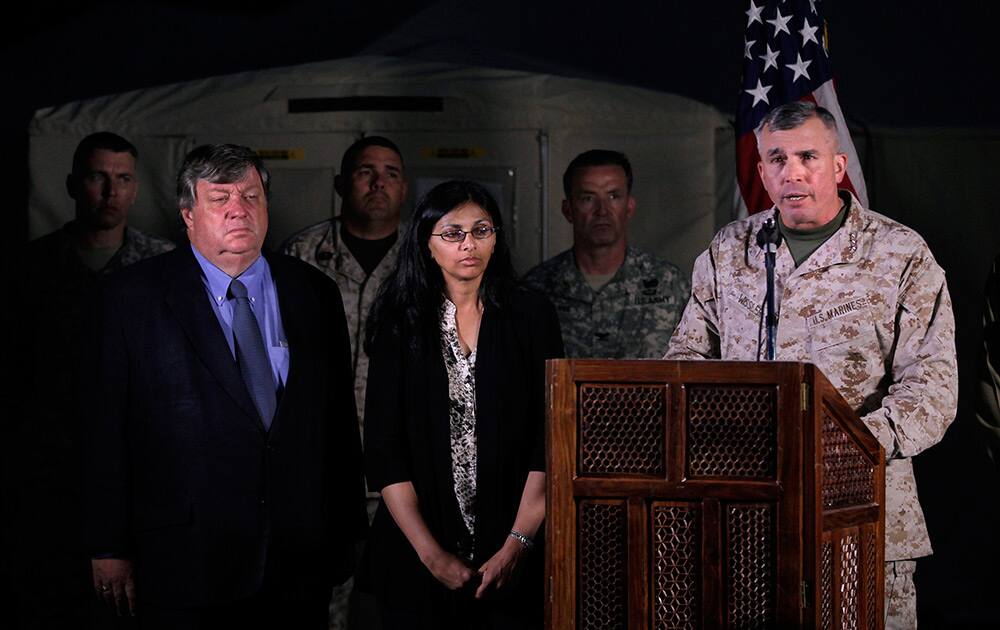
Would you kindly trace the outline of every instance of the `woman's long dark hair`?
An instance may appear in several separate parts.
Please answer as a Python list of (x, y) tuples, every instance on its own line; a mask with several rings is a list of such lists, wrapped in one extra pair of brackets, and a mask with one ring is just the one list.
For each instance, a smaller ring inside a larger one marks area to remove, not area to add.
[[(399, 338), (415, 355), (438, 345), (438, 320), (446, 289), (441, 270), (431, 256), (428, 243), (436, 223), (446, 214), (467, 203), (474, 203), (488, 213), (494, 227), (503, 228), (501, 212), (495, 200), (485, 187), (475, 182), (463, 180), (452, 180), (437, 185), (418, 202), (411, 221), (402, 241), (394, 270), (380, 287), (366, 324), (365, 349), (369, 354), (377, 341), (385, 336)], [(516, 280), (504, 230), (495, 231), (495, 247), (484, 273), (479, 292), (483, 304), (502, 309)]]

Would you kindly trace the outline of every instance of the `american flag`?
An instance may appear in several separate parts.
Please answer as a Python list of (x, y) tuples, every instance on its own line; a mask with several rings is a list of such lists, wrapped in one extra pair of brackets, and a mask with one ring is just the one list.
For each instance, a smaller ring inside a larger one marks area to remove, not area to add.
[(810, 100), (829, 110), (837, 120), (841, 150), (848, 155), (847, 173), (841, 187), (852, 190), (864, 206), (868, 205), (866, 187), (856, 152), (836, 96), (826, 41), (826, 26), (823, 18), (820, 0), (750, 0), (744, 45), (742, 86), (737, 112), (737, 176), (743, 202), (750, 214), (768, 209), (773, 205), (764, 189), (757, 171), (758, 153), (753, 131), (770, 108), (796, 100)]

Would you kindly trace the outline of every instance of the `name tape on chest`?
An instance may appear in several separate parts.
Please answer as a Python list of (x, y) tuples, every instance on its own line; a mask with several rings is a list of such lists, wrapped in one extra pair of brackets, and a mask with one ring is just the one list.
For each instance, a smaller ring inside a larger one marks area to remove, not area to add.
[(871, 303), (868, 297), (860, 297), (830, 308), (809, 317), (806, 320), (807, 328), (811, 328), (833, 320), (839, 319), (855, 312), (865, 310), (869, 308)]

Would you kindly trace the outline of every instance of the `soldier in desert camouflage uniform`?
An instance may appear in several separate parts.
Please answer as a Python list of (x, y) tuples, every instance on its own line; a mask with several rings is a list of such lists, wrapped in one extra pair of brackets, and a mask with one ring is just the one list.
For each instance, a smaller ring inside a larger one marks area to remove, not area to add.
[(74, 202), (74, 219), (61, 228), (29, 243), (19, 262), (23, 269), (14, 305), (19, 319), (14, 340), (19, 349), (17, 393), (21, 409), (12, 414), (16, 419), (9, 443), (19, 445), (10, 454), (10, 522), (18, 544), (9, 550), (13, 560), (3, 569), (15, 572), (15, 618), (30, 619), (46, 627), (89, 627), (92, 592), (89, 556), (78, 541), (82, 507), (78, 486), (81, 412), (80, 394), (97, 359), (87, 344), (93, 325), (91, 307), (103, 277), (124, 267), (175, 248), (172, 242), (128, 227), (128, 214), (138, 195), (137, 150), (128, 140), (110, 132), (99, 132), (82, 139), (75, 151), (65, 188)]
[[(913, 573), (916, 559), (932, 552), (914, 478), (911, 458), (939, 441), (956, 414), (957, 372), (954, 341), (955, 325), (944, 273), (919, 235), (905, 226), (864, 208), (849, 192), (836, 190), (845, 172), (846, 156), (838, 151), (835, 121), (826, 110), (807, 103), (792, 103), (772, 110), (758, 129), (761, 177), (777, 208), (725, 226), (695, 263), (692, 295), (666, 353), (666, 359), (701, 359), (754, 360), (762, 357), (761, 311), (765, 292), (764, 254), (754, 239), (766, 217), (776, 218), (785, 237), (777, 252), (775, 278), (779, 312), (777, 360), (813, 362), (820, 368), (883, 446), (886, 454), (886, 627), (911, 628), (917, 626)], [(832, 232), (825, 240), (814, 236)]]
[[(398, 252), (401, 209), (407, 190), (402, 156), (397, 146), (385, 137), (369, 136), (350, 145), (342, 158), (341, 169), (335, 180), (335, 189), (343, 200), (340, 216), (307, 228), (292, 236), (284, 245), (284, 252), (312, 264), (336, 281), (341, 291), (350, 335), (355, 379), (355, 394), (359, 425), (363, 435), (364, 404), (369, 360), (363, 348), (365, 321), (379, 288), (394, 267)], [(348, 597), (353, 587), (353, 579), (335, 589), (331, 605), (331, 630), (347, 628)], [(352, 627), (371, 627), (375, 620), (365, 618), (369, 602), (358, 603), (358, 594), (352, 602)], [(370, 519), (378, 503), (377, 493), (371, 492), (368, 498), (368, 510)]]
[[(368, 359), (363, 347), (365, 321), (379, 287), (392, 270), (398, 253), (398, 239), (401, 207), (407, 192), (402, 156), (395, 144), (383, 137), (372, 136), (361, 139), (349, 147), (343, 156), (340, 173), (335, 179), (335, 189), (343, 200), (341, 214), (334, 218), (309, 227), (290, 237), (284, 245), (284, 252), (313, 265), (336, 281), (343, 297), (351, 340), (355, 375), (355, 392), (359, 421), (364, 418), (364, 399)], [(362, 260), (367, 254), (370, 262)], [(369, 248), (369, 253), (358, 248)]]
[(567, 357), (626, 358), (654, 358), (660, 356), (679, 318), (689, 292), (688, 282), (674, 265), (626, 244), (626, 227), (635, 211), (635, 199), (631, 196), (632, 180), (631, 164), (623, 153), (591, 149), (571, 161), (564, 175), (565, 198), (562, 205), (562, 213), (573, 226), (574, 244), (572, 248), (530, 270), (523, 280), (526, 285), (547, 295), (557, 309)]

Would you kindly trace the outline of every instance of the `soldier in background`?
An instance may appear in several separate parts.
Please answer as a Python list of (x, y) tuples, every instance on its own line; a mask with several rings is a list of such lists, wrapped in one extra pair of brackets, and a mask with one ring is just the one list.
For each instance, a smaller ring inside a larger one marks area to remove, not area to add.
[(561, 211), (573, 227), (573, 247), (529, 271), (523, 280), (526, 285), (547, 295), (557, 309), (567, 357), (576, 358), (658, 358), (673, 332), (689, 293), (689, 284), (675, 266), (648, 253), (627, 245), (627, 228), (637, 205), (631, 194), (633, 180), (631, 164), (623, 153), (605, 150), (590, 150), (579, 155), (568, 166), (563, 177), (564, 197)]
[(9, 456), (11, 544), (9, 567), (17, 606), (15, 627), (89, 628), (92, 594), (90, 561), (80, 539), (82, 505), (77, 481), (80, 473), (80, 399), (98, 358), (88, 354), (87, 334), (91, 329), (91, 308), (101, 277), (141, 260), (174, 249), (174, 243), (128, 226), (128, 214), (138, 195), (137, 150), (128, 140), (109, 132), (97, 132), (82, 139), (75, 151), (66, 189), (75, 206), (75, 218), (61, 228), (30, 243), (21, 261), (23, 272), (15, 307), (20, 318), (15, 337), (21, 358), (18, 391), (21, 408), (15, 414), (16, 433), (8, 437), (17, 447)]
[[(364, 407), (369, 359), (363, 347), (365, 321), (379, 288), (394, 267), (399, 248), (398, 240), (402, 207), (407, 191), (403, 160), (400, 150), (391, 140), (376, 135), (359, 139), (345, 151), (334, 188), (342, 200), (340, 215), (307, 228), (288, 238), (283, 251), (313, 265), (337, 281), (343, 298), (351, 342), (359, 426), (363, 432)], [(335, 589), (331, 606), (331, 628), (337, 630), (348, 627), (347, 613), (350, 609), (350, 627), (371, 628), (376, 623), (373, 598), (357, 592), (348, 599), (354, 584), (350, 581)], [(378, 503), (378, 493), (370, 492), (368, 498), (368, 513), (371, 520)]]
[(835, 118), (826, 110), (807, 102), (792, 102), (770, 111), (757, 130), (760, 176), (776, 208), (725, 226), (695, 263), (691, 297), (664, 359), (758, 360), (763, 352), (761, 312), (765, 294), (764, 254), (755, 239), (765, 219), (774, 218), (784, 238), (777, 252), (775, 275), (778, 317), (777, 360), (811, 362), (819, 367), (886, 450), (885, 604), (888, 628), (916, 628), (915, 559), (932, 553), (910, 458), (939, 442), (955, 416), (958, 392), (954, 318), (944, 273), (921, 237), (912, 230), (866, 208), (848, 191), (837, 189), (845, 174), (847, 156), (839, 150)]

